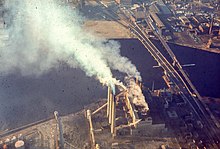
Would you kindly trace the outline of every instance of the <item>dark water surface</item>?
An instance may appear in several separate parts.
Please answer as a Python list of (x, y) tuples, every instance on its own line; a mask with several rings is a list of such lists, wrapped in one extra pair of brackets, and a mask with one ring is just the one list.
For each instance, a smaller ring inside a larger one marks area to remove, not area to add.
[[(190, 79), (197, 89), (202, 96), (215, 97), (220, 97), (220, 54), (213, 53), (205, 51), (198, 49), (182, 46), (181, 46), (174, 44), (169, 44), (170, 47), (176, 56), (180, 63), (181, 64), (195, 64), (195, 66), (191, 67), (184, 67), (184, 69), (188, 74)], [(158, 41), (154, 41), (154, 42), (157, 46), (157, 47), (161, 49), (161, 46)]]
[(201, 95), (204, 96), (216, 97), (220, 97), (220, 54), (217, 54), (204, 51), (192, 48), (189, 48), (181, 46), (177, 46), (173, 44), (170, 45), (174, 52), (177, 57), (181, 63), (181, 64), (188, 63), (192, 63), (196, 64), (195, 67), (186, 67), (185, 70), (187, 71), (192, 82), (196, 87)]
[[(216, 97), (220, 97), (220, 54), (216, 54), (214, 53), (208, 52), (193, 48), (181, 46), (174, 44), (168, 44), (173, 51), (179, 61), (181, 65), (186, 64), (195, 64), (195, 66), (189, 67), (184, 67), (184, 69), (189, 76), (190, 79), (197, 89), (202, 96)], [(137, 66), (140, 71), (142, 76), (143, 76), (143, 80), (145, 84), (152, 84), (152, 80), (156, 81), (155, 84), (157, 88), (163, 87), (164, 84), (160, 77), (161, 75), (161, 71), (157, 70), (158, 68), (151, 69), (153, 65), (157, 65), (156, 63), (147, 51), (141, 44), (142, 43), (135, 39), (125, 39), (123, 40), (119, 40), (122, 46), (122, 55), (128, 56)], [(164, 53), (166, 53), (163, 48), (161, 44), (157, 41), (153, 40), (153, 43)], [(168, 54), (165, 56), (168, 57)]]
[[(45, 74), (37, 78), (33, 77), (24, 77), (18, 74), (13, 74), (6, 76), (0, 76), (0, 129), (12, 128), (16, 127), (53, 116), (53, 112), (57, 110), (63, 115), (77, 111), (83, 108), (83, 106), (96, 101), (101, 98), (106, 97), (106, 88), (93, 78), (88, 78), (85, 73), (78, 69), (71, 69), (65, 66), (61, 66), (58, 70), (52, 70)], [(195, 63), (196, 67), (186, 68), (186, 70), (189, 74), (192, 81), (202, 95), (220, 97), (219, 87), (220, 77), (220, 55), (209, 53), (194, 49), (173, 45), (171, 43), (171, 48), (174, 48), (174, 52), (181, 63)], [(121, 42), (121, 54), (128, 57), (136, 65), (142, 76), (144, 85), (150, 88), (154, 81), (156, 89), (164, 88), (165, 84), (161, 77), (162, 77), (162, 72), (161, 68), (153, 68), (153, 66), (157, 64), (146, 49), (142, 45), (137, 39), (121, 39), (117, 41)], [(116, 72), (114, 72), (119, 79), (123, 79), (123, 75)]]

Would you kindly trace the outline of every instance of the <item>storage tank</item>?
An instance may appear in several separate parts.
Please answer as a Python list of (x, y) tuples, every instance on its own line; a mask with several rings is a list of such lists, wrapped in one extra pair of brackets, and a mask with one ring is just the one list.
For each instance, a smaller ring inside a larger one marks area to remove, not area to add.
[(24, 142), (25, 141), (20, 140), (15, 143), (15, 148), (18, 149), (25, 149)]

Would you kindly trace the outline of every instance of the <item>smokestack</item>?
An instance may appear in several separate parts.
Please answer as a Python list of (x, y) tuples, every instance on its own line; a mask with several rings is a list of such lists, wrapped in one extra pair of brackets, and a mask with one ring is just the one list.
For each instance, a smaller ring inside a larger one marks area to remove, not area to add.
[(115, 120), (116, 112), (115, 97), (115, 90), (114, 92), (115, 86), (112, 87), (111, 83), (108, 87), (108, 93), (107, 108), (107, 114), (110, 126), (111, 126), (111, 132), (114, 138), (115, 134)]
[(96, 142), (95, 144), (94, 130), (92, 122), (91, 114), (91, 110), (87, 110), (86, 114), (87, 112), (87, 118), (89, 121), (90, 129), (90, 133), (92, 142), (92, 146), (95, 146)]
[(56, 110), (54, 113), (55, 119), (56, 119), (59, 130), (60, 142), (60, 146), (59, 144), (60, 148), (60, 149), (64, 149), (64, 144), (63, 131), (61, 119), (59, 116), (59, 114)]
[(111, 92), (111, 89), (109, 85), (108, 87), (107, 100), (107, 118), (109, 116), (110, 106), (110, 98), (111, 94), (110, 96)]
[(112, 91), (110, 89), (109, 100), (109, 122), (111, 125), (112, 117), (112, 110), (113, 96)]
[(112, 115), (111, 122), (111, 132), (114, 138), (116, 135), (115, 125), (116, 111), (116, 105), (114, 96), (113, 95), (112, 104), (112, 109), (111, 113), (112, 111), (111, 117)]

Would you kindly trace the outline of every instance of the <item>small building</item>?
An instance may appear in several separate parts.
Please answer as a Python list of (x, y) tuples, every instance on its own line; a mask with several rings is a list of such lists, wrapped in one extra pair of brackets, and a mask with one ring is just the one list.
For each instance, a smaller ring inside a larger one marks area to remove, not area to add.
[(117, 3), (121, 5), (127, 6), (131, 6), (132, 4), (132, 0), (115, 0), (116, 2)]
[(180, 16), (179, 18), (182, 22), (183, 24), (189, 26), (190, 24), (190, 23), (189, 19), (185, 16)]
[(162, 123), (154, 124), (151, 117), (149, 117), (144, 121), (142, 121), (137, 124), (137, 128), (136, 129), (132, 129), (131, 134), (131, 135), (138, 136), (146, 136), (150, 137), (157, 136), (159, 134), (161, 135), (168, 130), (166, 129), (165, 124), (166, 123)]
[(209, 31), (209, 27), (205, 26), (207, 25), (203, 23), (201, 24), (200, 24), (198, 28), (200, 32), (200, 34), (207, 34)]
[(180, 9), (178, 11), (177, 9), (175, 13), (177, 14), (175, 15), (181, 15), (185, 14), (185, 11)]
[(135, 10), (134, 15), (136, 22), (139, 22), (144, 20), (145, 18), (146, 20), (146, 15), (144, 11), (136, 11)]

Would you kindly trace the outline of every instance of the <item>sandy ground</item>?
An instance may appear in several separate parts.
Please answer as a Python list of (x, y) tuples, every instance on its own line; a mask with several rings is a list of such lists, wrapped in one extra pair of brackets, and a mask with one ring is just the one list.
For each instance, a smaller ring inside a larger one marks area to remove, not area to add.
[(118, 23), (114, 21), (104, 21), (106, 20), (99, 21), (89, 20), (85, 22), (84, 26), (85, 30), (90, 32), (96, 36), (100, 37), (109, 38), (130, 38), (131, 36), (130, 31), (124, 27), (122, 26)]
[[(86, 4), (81, 11), (82, 16), (85, 18), (84, 26), (83, 26), (86, 32), (90, 32), (96, 36), (103, 38), (130, 38), (131, 36), (131, 34), (129, 30), (121, 25), (114, 20), (118, 17), (111, 14), (110, 16), (108, 10), (109, 9), (115, 11), (117, 11), (117, 8), (114, 3), (110, 0), (106, 0), (101, 2), (106, 3), (104, 4), (108, 5), (108, 9), (99, 4), (95, 1), (86, 1)], [(114, 18), (114, 19), (112, 18), (113, 16)]]

